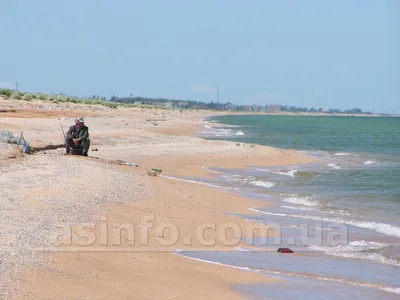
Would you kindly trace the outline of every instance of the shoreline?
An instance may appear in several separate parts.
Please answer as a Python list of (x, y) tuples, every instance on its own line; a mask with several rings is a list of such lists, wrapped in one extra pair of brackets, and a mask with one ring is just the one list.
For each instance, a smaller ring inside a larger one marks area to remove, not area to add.
[[(243, 297), (229, 287), (233, 284), (272, 282), (278, 280), (263, 274), (256, 274), (219, 266), (213, 266), (199, 262), (190, 262), (169, 252), (163, 253), (148, 252), (144, 246), (144, 252), (126, 253), (53, 253), (52, 258), (41, 267), (32, 269), (22, 279), (21, 291), (24, 296), (9, 299), (27, 299), (34, 294), (59, 299), (66, 297), (84, 297), (94, 293), (105, 296), (111, 293), (116, 287), (106, 283), (105, 278), (114, 277), (124, 289), (118, 291), (119, 296), (137, 294), (129, 299), (152, 299), (167, 295), (184, 299), (189, 296), (196, 299), (203, 299), (211, 294), (218, 295), (218, 299), (241, 299)], [(168, 116), (162, 121), (156, 126), (141, 126), (132, 133), (139, 140), (143, 138), (158, 141), (153, 148), (151, 143), (143, 145), (144, 149), (140, 152), (138, 147), (126, 154), (126, 149), (130, 147), (129, 140), (133, 136), (124, 127), (125, 119), (132, 118), (125, 123), (135, 122), (132, 117), (131, 112), (127, 110), (108, 120), (118, 121), (113, 130), (104, 132), (104, 136), (96, 137), (95, 145), (99, 144), (99, 157), (121, 159), (136, 157), (133, 161), (143, 165), (161, 168), (166, 176), (203, 177), (213, 175), (202, 167), (241, 168), (252, 165), (286, 165), (288, 161), (298, 163), (311, 161), (313, 159), (298, 155), (296, 151), (279, 149), (258, 145), (254, 148), (246, 147), (238, 147), (232, 142), (223, 142), (209, 141), (196, 137), (192, 137), (194, 130), (201, 126), (200, 114), (187, 116), (183, 120), (175, 116), (175, 121), (170, 121)], [(115, 172), (124, 172), (127, 181), (120, 183), (126, 185), (132, 178), (138, 178), (138, 182), (149, 190), (151, 195), (130, 205), (129, 200), (124, 204), (106, 204), (96, 213), (107, 217), (107, 224), (120, 223), (125, 220), (138, 223), (141, 217), (152, 215), (161, 223), (173, 223), (179, 228), (184, 237), (192, 237), (198, 226), (204, 223), (214, 223), (218, 226), (233, 222), (243, 229), (247, 222), (240, 218), (227, 215), (227, 213), (248, 213), (248, 207), (268, 207), (268, 202), (247, 199), (225, 191), (216, 190), (210, 187), (156, 177), (148, 177), (142, 168), (134, 168), (127, 166), (114, 167)], [(52, 166), (59, 160), (68, 165), (73, 158), (49, 154), (58, 152), (49, 150), (47, 155), (35, 155), (27, 158), (35, 167), (40, 169), (42, 163)], [(102, 169), (103, 164), (93, 161), (86, 167), (86, 161), (82, 160), (82, 166), (76, 165), (88, 177), (94, 167)], [(33, 126), (40, 124), (39, 128), (51, 128), (57, 123), (56, 119), (46, 123), (35, 114)], [(37, 143), (48, 143), (45, 138), (56, 140), (52, 135), (39, 136), (28, 130), (27, 135)], [(92, 185), (94, 191), (99, 183), (83, 176), (81, 186)], [(51, 196), (51, 190), (39, 190), (40, 198), (36, 201), (43, 202), (42, 198)], [(108, 145), (104, 137), (108, 132), (113, 133), (114, 145)], [(12, 124), (21, 129), (26, 125), (11, 117)], [(88, 117), (90, 123), (96, 121), (96, 126), (105, 121), (97, 119), (93, 111), (93, 117)], [(154, 239), (156, 232), (151, 232), (149, 238), (154, 247), (160, 247)], [(85, 281), (85, 289), (78, 288), (80, 279)], [(115, 189), (116, 193), (124, 191), (122, 186)], [(104, 283), (100, 285), (93, 282), (93, 278)], [(205, 249), (218, 249), (218, 244)], [(174, 247), (180, 250), (185, 243)], [(185, 281), (178, 284), (178, 280), (182, 280), (182, 273)], [(24, 164), (24, 158), (16, 163)], [(135, 260), (135, 268), (130, 267)], [(222, 249), (234, 249), (230, 246)], [(114, 269), (115, 263), (120, 268)], [(145, 110), (139, 114), (149, 113)], [(149, 119), (146, 114), (142, 118)], [(175, 137), (171, 142), (169, 137)], [(231, 154), (225, 155), (228, 150)]]

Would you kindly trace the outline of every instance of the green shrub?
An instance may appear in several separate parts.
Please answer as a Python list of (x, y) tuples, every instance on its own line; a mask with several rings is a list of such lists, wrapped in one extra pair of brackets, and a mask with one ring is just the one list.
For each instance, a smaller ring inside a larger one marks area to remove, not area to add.
[(8, 89), (0, 89), (0, 95), (7, 97), (8, 97), (8, 98), (12, 96), (13, 92), (12, 90)]
[[(38, 99), (45, 101), (43, 100), (47, 100), (48, 97), (47, 96), (43, 94), (39, 94), (38, 98), (40, 98)], [(51, 98), (52, 97), (48, 98), (51, 99)]]
[(114, 109), (118, 107), (118, 105), (116, 103), (104, 102), (103, 105), (110, 108), (114, 108)]
[(27, 95), (26, 93), (23, 97), (23, 100), (27, 101), (31, 101), (33, 99), (32, 95), (27, 93)]
[(20, 93), (16, 92), (17, 93), (12, 94), (12, 98), (18, 100), (22, 100), (22, 95)]

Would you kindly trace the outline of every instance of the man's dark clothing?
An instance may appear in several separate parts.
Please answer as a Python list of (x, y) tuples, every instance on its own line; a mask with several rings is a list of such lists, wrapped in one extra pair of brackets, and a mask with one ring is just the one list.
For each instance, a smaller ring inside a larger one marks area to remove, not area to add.
[[(66, 135), (67, 139), (66, 140), (66, 153), (70, 153), (71, 148), (74, 149), (82, 149), (82, 154), (86, 156), (87, 156), (88, 151), (90, 146), (89, 131), (88, 127), (87, 126), (83, 126), (80, 128), (75, 125), (74, 125), (69, 128), (69, 129)], [(73, 139), (79, 139), (78, 144), (74, 143)]]

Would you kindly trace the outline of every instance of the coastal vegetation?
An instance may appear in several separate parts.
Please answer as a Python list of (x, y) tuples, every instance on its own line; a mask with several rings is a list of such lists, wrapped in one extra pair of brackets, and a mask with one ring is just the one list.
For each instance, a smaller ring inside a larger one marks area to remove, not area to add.
[(363, 111), (359, 108), (355, 108), (344, 110), (330, 108), (326, 110), (322, 108), (310, 108), (277, 104), (255, 105), (247, 105), (233, 104), (229, 102), (221, 103), (212, 101), (206, 102), (191, 100), (180, 100), (157, 97), (159, 98), (137, 97), (132, 95), (125, 97), (118, 97), (114, 95), (108, 99), (104, 96), (94, 95), (90, 97), (78, 97), (66, 95), (62, 93), (58, 94), (49, 94), (24, 92), (8, 89), (0, 89), (0, 97), (17, 100), (30, 101), (36, 100), (49, 101), (55, 103), (65, 102), (72, 103), (92, 105), (102, 105), (110, 108), (127, 107), (157, 107), (167, 109), (201, 109), (206, 110), (235, 111), (274, 112), (303, 113), (317, 113), (317, 112), (329, 114), (360, 114), (371, 115), (375, 112)]

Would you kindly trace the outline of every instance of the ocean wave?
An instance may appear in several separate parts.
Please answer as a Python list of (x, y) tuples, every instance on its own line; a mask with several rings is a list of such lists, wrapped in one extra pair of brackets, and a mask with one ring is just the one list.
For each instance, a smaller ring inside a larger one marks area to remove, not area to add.
[(295, 177), (295, 175), (298, 171), (298, 169), (284, 170), (280, 170), (262, 169), (255, 169), (258, 171), (264, 172), (268, 172), (281, 175), (289, 176), (293, 178)]
[(235, 249), (238, 250), (240, 252), (251, 252), (251, 250), (246, 248), (238, 247)]
[(244, 134), (246, 133), (240, 130), (235, 130), (227, 128), (222, 128), (212, 127), (208, 126), (210, 127), (204, 127), (208, 130), (204, 131), (200, 132), (203, 136), (220, 137), (240, 136), (246, 135)]
[(291, 170), (286, 172), (276, 172), (279, 174), (290, 176), (294, 178), (296, 173), (297, 173), (298, 170), (297, 169), (293, 169), (295, 170)]
[(335, 156), (347, 156), (352, 155), (352, 153), (340, 152), (334, 153)]
[(382, 284), (363, 282), (358, 281), (345, 278), (345, 279), (333, 277), (322, 277), (317, 275), (292, 272), (288, 271), (280, 270), (260, 269), (245, 267), (234, 265), (221, 263), (214, 261), (208, 260), (187, 256), (183, 254), (180, 254), (180, 252), (185, 252), (182, 250), (173, 252), (173, 254), (189, 259), (202, 262), (233, 268), (258, 273), (277, 275), (290, 276), (307, 278), (338, 283), (347, 284), (355, 286), (373, 288), (382, 290), (391, 293), (400, 294), (400, 287), (386, 285)]
[(321, 212), (324, 213), (329, 214), (333, 214), (345, 216), (349, 216), (351, 215), (350, 213), (343, 210), (334, 210), (322, 209)]
[(341, 166), (337, 164), (331, 163), (330, 163), (326, 165), (334, 169), (341, 169)]
[(398, 288), (387, 287), (383, 287), (382, 290), (386, 290), (385, 291), (397, 294), (400, 294), (400, 287)]
[(314, 209), (310, 207), (298, 207), (290, 206), (282, 205), (281, 208), (283, 208), (295, 210), (311, 211), (314, 211)]
[(343, 210), (337, 210), (319, 209), (317, 210), (311, 207), (298, 207), (283, 205), (282, 204), (281, 208), (291, 209), (293, 210), (312, 211), (317, 211), (321, 213), (332, 214), (347, 216), (351, 214)]
[(267, 188), (270, 188), (275, 186), (275, 183), (267, 181), (259, 180), (252, 180), (254, 181), (250, 181), (249, 184), (251, 184), (255, 186)]
[(207, 167), (203, 166), (202, 168), (207, 171), (209, 172), (222, 173), (219, 171), (213, 170)]
[(283, 199), (284, 202), (301, 205), (310, 207), (314, 207), (319, 205), (318, 201), (314, 200), (314, 198), (312, 197), (291, 197)]
[(369, 251), (375, 251), (380, 249), (385, 248), (390, 246), (390, 244), (380, 243), (372, 241), (367, 241), (363, 240), (361, 241), (357, 241), (351, 242), (346, 245), (340, 245), (333, 247), (329, 246), (325, 246), (313, 245), (307, 248), (311, 249), (309, 250), (324, 252), (324, 254), (343, 258), (349, 258), (367, 260), (378, 262), (384, 264), (392, 265), (396, 266), (400, 266), (399, 262), (395, 260), (386, 258), (382, 254), (376, 253), (372, 253)]
[(363, 163), (367, 165), (378, 163), (374, 160), (368, 160)]
[(295, 215), (280, 213), (274, 213), (250, 208), (249, 210), (255, 211), (263, 214), (281, 216), (297, 218), (308, 219), (320, 221), (331, 222), (341, 224), (349, 225), (362, 228), (369, 229), (391, 236), (400, 237), (400, 227), (388, 224), (383, 223), (371, 222), (364, 222), (353, 220), (336, 219), (330, 218), (322, 217), (307, 215)]
[(160, 177), (174, 180), (186, 182), (190, 183), (194, 183), (204, 185), (211, 187), (225, 189), (230, 190), (234, 189), (229, 187), (224, 187), (208, 183), (205, 182), (192, 180), (180, 178), (164, 175), (159, 175)]
[(384, 264), (395, 266), (400, 266), (400, 262), (390, 259), (389, 259), (378, 253), (373, 253), (357, 252), (353, 253), (339, 252), (326, 252), (325, 254), (337, 257), (346, 258), (359, 259), (364, 260), (368, 260)]
[(185, 250), (179, 250), (172, 253), (178, 256), (185, 257), (185, 258), (197, 261), (213, 264), (223, 266), (229, 267), (242, 270), (251, 271), (257, 272), (257, 270), (252, 270), (251, 268), (247, 267), (243, 267), (227, 264), (225, 264), (208, 260), (206, 260), (198, 258), (190, 257), (183, 254), (179, 254), (182, 252), (185, 252)]
[(379, 242), (360, 240), (362, 241), (354, 241), (349, 243), (345, 245), (332, 246), (324, 245), (326, 246), (314, 245), (313, 245), (308, 248), (315, 251), (330, 252), (356, 252), (381, 249), (390, 246), (390, 244), (380, 243)]
[[(283, 213), (271, 213), (263, 211), (253, 208), (249, 208), (249, 210), (255, 212), (265, 214), (279, 216), (288, 216), (287, 214)], [(251, 219), (245, 219), (248, 221), (254, 221)]]

